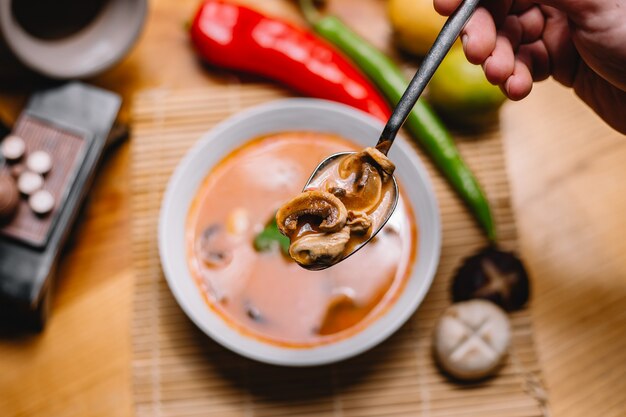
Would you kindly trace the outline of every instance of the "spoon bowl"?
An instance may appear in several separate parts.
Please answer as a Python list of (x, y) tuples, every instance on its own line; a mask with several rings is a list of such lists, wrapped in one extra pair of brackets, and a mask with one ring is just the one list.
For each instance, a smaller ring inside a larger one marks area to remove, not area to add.
[[(386, 212), (377, 228), (373, 230), (368, 238), (354, 247), (351, 251), (341, 258), (332, 263), (334, 264), (324, 265), (315, 264), (311, 265), (299, 265), (306, 269), (314, 271), (318, 271), (326, 269), (335, 264), (344, 260), (352, 255), (367, 244), (373, 238), (377, 235), (387, 223), (393, 214), (398, 203), (399, 195), (399, 191), (395, 176), (392, 177), (393, 184), (391, 188), (391, 203), (387, 208)], [(311, 190), (316, 188), (316, 182), (336, 160), (357, 152), (340, 152), (331, 155), (322, 161), (314, 170), (304, 186), (303, 191)]]

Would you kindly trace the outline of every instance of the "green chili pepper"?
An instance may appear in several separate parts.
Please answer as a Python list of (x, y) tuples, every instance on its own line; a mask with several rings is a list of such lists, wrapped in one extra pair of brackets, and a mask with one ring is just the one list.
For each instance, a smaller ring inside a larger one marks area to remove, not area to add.
[[(490, 240), (495, 240), (496, 234), (494, 222), (488, 201), (475, 177), (461, 157), (453, 139), (429, 105), (421, 98), (408, 117), (405, 125), (472, 211)], [(389, 101), (395, 105), (400, 99), (409, 84), (395, 63), (384, 54), (345, 25), (341, 20), (334, 16), (320, 16), (311, 0), (301, 0), (300, 5), (307, 19), (317, 33), (334, 44), (358, 65), (386, 96)]]

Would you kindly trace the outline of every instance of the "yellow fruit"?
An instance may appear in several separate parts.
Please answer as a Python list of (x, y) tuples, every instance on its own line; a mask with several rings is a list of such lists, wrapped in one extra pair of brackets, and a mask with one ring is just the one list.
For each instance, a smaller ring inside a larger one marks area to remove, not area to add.
[(428, 87), (428, 101), (444, 116), (463, 125), (477, 127), (494, 121), (497, 117), (498, 110), (506, 98), (498, 87), (493, 85), (488, 82), (481, 67), (468, 62), (461, 48), (453, 48), (443, 61), (431, 80)]
[(422, 56), (426, 54), (434, 42), (446, 19), (435, 11), (432, 0), (388, 0), (388, 12), (391, 23), (395, 31), (396, 39), (400, 47), (409, 52)]

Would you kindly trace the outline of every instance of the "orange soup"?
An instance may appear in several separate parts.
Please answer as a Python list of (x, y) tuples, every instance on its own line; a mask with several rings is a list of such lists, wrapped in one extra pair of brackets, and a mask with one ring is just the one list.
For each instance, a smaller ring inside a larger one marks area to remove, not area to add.
[(416, 231), (411, 208), (400, 187), (400, 201), (392, 219), (370, 243), (346, 260), (324, 271), (308, 271), (299, 266), (282, 251), (279, 242), (262, 250), (254, 247), (255, 238), (270, 227), (278, 208), (299, 192), (318, 163), (330, 154), (343, 151), (359, 151), (360, 147), (340, 137), (321, 133), (289, 132), (258, 138), (231, 153), (210, 172), (200, 187), (188, 215), (186, 230), (187, 258), (192, 275), (209, 306), (234, 327), (243, 333), (268, 342), (293, 347), (304, 347), (332, 342), (359, 331), (390, 307), (400, 294), (409, 275), (416, 251)]

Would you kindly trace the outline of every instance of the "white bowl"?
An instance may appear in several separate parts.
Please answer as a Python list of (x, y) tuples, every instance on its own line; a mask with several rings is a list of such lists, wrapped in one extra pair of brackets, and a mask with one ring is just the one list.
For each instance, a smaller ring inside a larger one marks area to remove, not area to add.
[(338, 134), (364, 146), (370, 146), (376, 142), (383, 127), (381, 122), (362, 112), (337, 103), (311, 99), (288, 99), (274, 102), (245, 111), (223, 122), (202, 137), (180, 163), (170, 180), (162, 203), (159, 226), (159, 247), (162, 266), (170, 288), (181, 307), (193, 322), (209, 336), (227, 348), (244, 356), (266, 363), (289, 366), (306, 366), (326, 364), (354, 356), (382, 342), (407, 321), (420, 304), (431, 285), (439, 260), (441, 237), (438, 208), (428, 175), (418, 157), (407, 141), (400, 137), (396, 141), (389, 155), (397, 167), (396, 174), (402, 184), (413, 208), (418, 228), (418, 252), (412, 272), (400, 297), (386, 312), (363, 330), (349, 337), (333, 343), (307, 348), (292, 348), (275, 345), (246, 336), (231, 327), (205, 303), (188, 268), (185, 250), (185, 226), (188, 210), (200, 184), (212, 167), (237, 147), (259, 136), (282, 131), (307, 130)]

